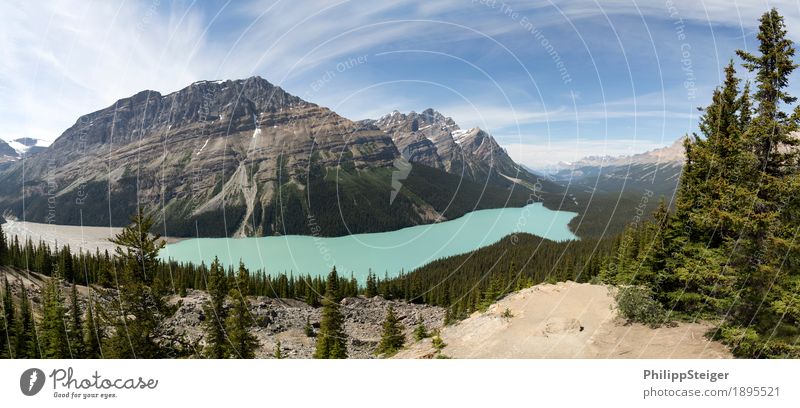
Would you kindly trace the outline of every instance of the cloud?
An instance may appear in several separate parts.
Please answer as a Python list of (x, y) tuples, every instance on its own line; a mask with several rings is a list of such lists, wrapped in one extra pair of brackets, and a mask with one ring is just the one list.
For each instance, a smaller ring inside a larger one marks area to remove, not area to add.
[[(355, 55), (415, 48), (435, 48), (505, 52), (489, 41), (492, 47), (478, 48), (476, 41), (487, 35), (501, 39), (503, 44), (521, 44), (524, 50), (532, 44), (532, 36), (500, 11), (470, 0), (403, 0), (387, 2), (332, 0), (261, 0), (213, 2), (150, 0), (136, 3), (123, 0), (36, 2), (10, 0), (0, 16), (0, 137), (10, 139), (27, 135), (52, 141), (81, 115), (110, 105), (117, 100), (147, 88), (167, 93), (200, 79), (242, 78), (258, 74), (288, 89), (306, 90), (321, 68)], [(477, 126), (506, 131), (522, 124), (640, 118), (691, 119), (685, 103), (658, 104), (659, 93), (652, 98), (654, 102), (625, 103), (622, 98), (604, 104), (591, 101), (590, 89), (579, 89), (582, 98), (573, 106), (546, 94), (545, 101), (519, 103), (518, 95), (512, 96), (513, 105), (488, 98), (467, 85), (462, 90), (470, 103), (436, 105), (444, 99), (415, 100), (414, 95), (378, 92), (340, 105), (353, 118), (374, 116), (397, 107), (436, 107), (466, 127)], [(536, 22), (538, 28), (553, 26), (556, 34), (567, 18), (577, 25), (581, 19), (595, 18), (605, 22), (602, 12), (614, 15), (639, 15), (671, 21), (667, 4), (660, 2), (565, 0), (545, 4), (509, 0), (504, 3)], [(747, 35), (756, 27), (758, 16), (772, 4), (786, 15), (791, 35), (800, 38), (799, 7), (791, 1), (746, 2), (671, 0), (682, 19), (743, 28)], [(312, 98), (337, 107), (347, 91), (331, 86)], [(516, 78), (504, 78), (502, 69), (497, 77), (505, 89), (522, 94), (535, 93)], [(355, 91), (371, 85), (366, 69), (350, 81)], [(496, 63), (496, 54), (476, 56)], [(523, 61), (537, 70), (539, 60)], [(426, 66), (408, 68), (423, 71)]]
[(157, 0), (151, 3), (66, 1), (60, 2), (28, 2), (16, 1), (4, 6), (4, 12), (0, 14), (0, 26), (4, 27), (0, 43), (3, 55), (0, 65), (0, 79), (4, 93), (0, 107), (0, 136), (7, 138), (30, 136), (52, 140), (82, 114), (105, 107), (118, 99), (144, 89), (173, 90), (177, 84), (188, 84), (195, 76), (209, 73), (211, 64), (191, 64), (195, 54), (203, 45), (204, 16), (199, 11), (170, 9)]

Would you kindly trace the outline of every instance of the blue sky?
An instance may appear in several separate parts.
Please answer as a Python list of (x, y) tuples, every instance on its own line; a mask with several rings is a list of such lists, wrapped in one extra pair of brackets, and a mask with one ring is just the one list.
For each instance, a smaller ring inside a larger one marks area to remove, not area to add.
[(107, 106), (144, 88), (169, 93), (200, 79), (233, 79), (259, 75), (310, 101), (324, 105), (352, 119), (378, 117), (393, 110), (408, 111), (432, 107), (455, 119), (463, 128), (477, 126), (489, 130), (517, 161), (535, 167), (590, 155), (633, 153), (668, 144), (696, 127), (697, 107), (707, 104), (711, 90), (719, 83), (721, 69), (738, 48), (753, 49), (758, 16), (773, 5), (785, 15), (792, 39), (800, 38), (800, 13), (797, 2), (663, 1), (539, 1), (445, 0), (384, 2), (276, 0), (224, 1), (55, 1), (39, 3), (13, 0), (0, 11), (0, 137), (7, 139), (29, 136), (52, 141), (81, 115)]

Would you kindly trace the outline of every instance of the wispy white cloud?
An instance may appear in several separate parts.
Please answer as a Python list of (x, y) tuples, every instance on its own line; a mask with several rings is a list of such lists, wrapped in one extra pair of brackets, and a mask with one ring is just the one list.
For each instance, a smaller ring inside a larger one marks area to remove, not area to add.
[(104, 107), (115, 100), (143, 89), (171, 90), (181, 83), (185, 84), (198, 75), (208, 74), (214, 65), (189, 63), (205, 41), (203, 34), (204, 16), (199, 11), (171, 9), (156, 0), (151, 3), (66, 1), (60, 2), (33, 2), (11, 1), (0, 15), (2, 59), (0, 63), (0, 82), (4, 90), (0, 105), (0, 136), (7, 138), (29, 136), (52, 140), (81, 114)]
[[(157, 0), (130, 3), (122, 0), (38, 2), (12, 0), (3, 6), (0, 22), (0, 138), (30, 136), (53, 140), (80, 115), (109, 105), (116, 100), (147, 88), (169, 93), (199, 79), (241, 78), (256, 74), (287, 87), (302, 90), (319, 74), (314, 70), (350, 56), (379, 51), (420, 48), (434, 44), (470, 47), (469, 40), (489, 35), (511, 43), (533, 44), (532, 35), (500, 12), (468, 0), (403, 0), (388, 2), (333, 0), (256, 0), (211, 3)], [(684, 104), (658, 103), (664, 92), (654, 93), (651, 103), (638, 98), (635, 105), (620, 99), (603, 103), (579, 101), (573, 106), (559, 102), (510, 104), (485, 99), (473, 89), (462, 89), (472, 103), (437, 105), (433, 102), (419, 101), (408, 95), (374, 93), (343, 103), (348, 93), (332, 87), (314, 96), (332, 106), (340, 106), (355, 118), (375, 116), (393, 108), (433, 106), (466, 126), (480, 126), (492, 130), (508, 130), (520, 124), (638, 118), (692, 119)], [(565, 0), (549, 3), (509, 0), (504, 2), (542, 27), (563, 25), (565, 18), (575, 22), (607, 13), (670, 19), (664, 2)], [(774, 4), (785, 13), (791, 34), (800, 38), (800, 14), (794, 1), (731, 2), (722, 0), (671, 0), (682, 19), (741, 27), (749, 34), (757, 24), (757, 16)], [(353, 80), (354, 91), (371, 84)], [(514, 32), (521, 37), (516, 41), (507, 39)]]

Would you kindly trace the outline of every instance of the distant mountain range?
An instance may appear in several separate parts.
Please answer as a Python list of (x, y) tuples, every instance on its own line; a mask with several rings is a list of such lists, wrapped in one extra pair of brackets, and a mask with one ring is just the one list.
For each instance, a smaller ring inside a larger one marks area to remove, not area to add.
[(657, 195), (664, 195), (671, 196), (677, 186), (684, 160), (683, 136), (669, 146), (633, 155), (611, 156), (589, 156), (572, 163), (560, 163), (555, 170), (550, 173), (553, 179), (560, 183), (578, 186), (589, 192), (652, 191)]
[(48, 144), (47, 142), (37, 139), (25, 137), (12, 140), (7, 142), (3, 140), (0, 140), (0, 169), (6, 168), (12, 163), (20, 159), (26, 155), (31, 156), (45, 150)]
[[(82, 116), (47, 148), (17, 140), (28, 148), (26, 161), (12, 160), (0, 173), (0, 208), (7, 217), (23, 217), (29, 221), (92, 225), (124, 226), (139, 205), (158, 218), (160, 233), (175, 236), (253, 236), (282, 234), (337, 235), (383, 231), (455, 218), (475, 209), (521, 206), (532, 198), (556, 203), (564, 188), (531, 173), (512, 161), (491, 135), (480, 129), (461, 130), (454, 121), (431, 109), (418, 114), (395, 112), (377, 120), (351, 121), (328, 109), (303, 100), (257, 76), (242, 80), (200, 81), (165, 96), (155, 91), (142, 91), (101, 110)], [(8, 144), (0, 146), (0, 153), (20, 152)]]

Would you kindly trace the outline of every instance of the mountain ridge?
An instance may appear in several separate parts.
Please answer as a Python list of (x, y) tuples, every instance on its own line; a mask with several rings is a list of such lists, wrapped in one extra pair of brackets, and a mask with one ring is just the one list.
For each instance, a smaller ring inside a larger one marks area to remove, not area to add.
[(334, 112), (293, 95), (259, 77), (236, 80), (198, 81), (166, 95), (150, 90), (141, 91), (94, 112), (82, 115), (47, 148), (22, 163), (12, 163), (1, 172), (0, 210), (31, 221), (76, 225), (125, 225), (138, 206), (156, 216), (166, 236), (250, 236), (315, 233), (335, 236), (358, 232), (377, 232), (454, 218), (476, 209), (525, 205), (530, 195), (529, 186), (517, 185), (496, 174), (496, 168), (509, 173), (507, 161), (484, 165), (475, 161), (479, 154), (499, 155), (503, 151), (490, 135), (478, 131), (469, 141), (478, 141), (468, 160), (455, 160), (459, 174), (412, 159), (413, 169), (399, 189), (398, 199), (390, 201), (392, 175), (398, 168), (397, 160), (403, 158), (391, 135), (376, 122), (354, 122)]

